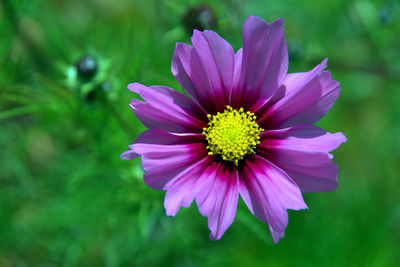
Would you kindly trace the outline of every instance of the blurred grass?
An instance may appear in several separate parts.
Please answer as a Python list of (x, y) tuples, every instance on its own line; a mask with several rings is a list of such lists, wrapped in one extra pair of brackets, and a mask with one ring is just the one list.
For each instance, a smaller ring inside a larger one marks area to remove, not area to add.
[[(400, 176), (400, 52), (400, 9), (398, 1), (351, 1), (253, 1), (225, 0), (221, 2), (189, 0), (112, 1), (106, 0), (76, 1), (24, 0), (1, 0), (0, 8), (0, 266), (216, 266), (228, 264), (239, 266), (394, 266), (400, 262)], [(241, 33), (243, 20), (251, 13), (270, 21), (283, 16), (290, 55), (290, 72), (307, 71), (324, 58), (329, 56), (329, 68), (335, 79), (341, 82), (342, 93), (337, 103), (319, 125), (332, 132), (343, 131), (350, 140), (334, 153), (339, 167), (339, 186), (336, 191), (322, 194), (312, 193), (305, 196), (309, 211), (290, 212), (290, 220), (286, 235), (277, 245), (273, 245), (266, 226), (251, 215), (242, 202), (239, 207), (235, 222), (219, 242), (209, 241), (206, 219), (199, 214), (195, 205), (180, 211), (176, 218), (166, 217), (163, 207), (163, 192), (152, 190), (143, 183), (140, 160), (122, 161), (119, 156), (143, 129), (128, 105), (132, 95), (126, 88), (126, 83), (138, 81), (147, 85), (160, 84), (182, 90), (169, 71), (175, 42), (189, 42), (190, 36), (182, 23), (182, 18), (189, 8), (204, 3), (212, 9), (217, 19), (217, 31), (237, 49), (241, 46)], [(96, 76), (88, 82), (78, 79), (75, 63), (87, 54), (95, 57), (99, 66)]]

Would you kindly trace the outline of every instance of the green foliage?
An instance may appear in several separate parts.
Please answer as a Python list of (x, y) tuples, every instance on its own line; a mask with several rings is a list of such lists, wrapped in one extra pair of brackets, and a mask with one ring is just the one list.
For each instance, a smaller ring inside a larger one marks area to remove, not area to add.
[[(400, 261), (400, 180), (400, 87), (400, 4), (394, 0), (320, 1), (246, 1), (233, 0), (201, 2), (197, 0), (99, 1), (1, 0), (0, 8), (0, 266), (217, 266), (221, 265), (248, 266), (393, 266)], [(239, 205), (235, 222), (219, 242), (211, 242), (208, 237), (207, 221), (198, 212), (194, 204), (188, 209), (182, 209), (175, 218), (166, 217), (163, 206), (163, 193), (147, 187), (143, 182), (140, 160), (122, 161), (118, 157), (144, 128), (135, 117), (128, 104), (133, 95), (125, 87), (130, 82), (140, 82), (146, 85), (161, 84), (182, 90), (170, 72), (170, 62), (176, 41), (189, 43), (190, 39), (181, 20), (189, 8), (200, 4), (208, 6), (215, 13), (217, 31), (237, 49), (241, 46), (241, 28), (244, 20), (250, 13), (270, 21), (283, 16), (290, 55), (290, 72), (307, 71), (329, 55), (329, 68), (335, 79), (341, 82), (342, 94), (335, 106), (319, 124), (330, 132), (343, 131), (350, 140), (334, 153), (339, 167), (339, 186), (336, 191), (322, 194), (312, 193), (305, 196), (310, 210), (290, 212), (290, 221), (285, 238), (273, 246), (267, 226), (252, 216), (243, 203)], [(82, 79), (76, 67), (78, 61), (89, 54), (96, 59), (97, 67), (94, 77)]]

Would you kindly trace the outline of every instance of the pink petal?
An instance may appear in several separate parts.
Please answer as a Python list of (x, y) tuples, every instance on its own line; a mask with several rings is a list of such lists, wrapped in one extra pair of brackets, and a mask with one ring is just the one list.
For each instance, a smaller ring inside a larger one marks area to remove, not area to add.
[(234, 72), (232, 86), (232, 91), (237, 89), (240, 85), (241, 71), (242, 67), (243, 49), (244, 48), (240, 48), (236, 53), (234, 59)]
[(195, 30), (192, 39), (193, 47), (183, 44), (178, 43), (174, 53), (171, 70), (173, 74), (185, 90), (209, 113), (215, 113), (218, 111), (222, 112), (229, 101), (232, 83), (234, 68), (234, 52), (230, 44), (213, 31), (206, 31), (202, 32)]
[(140, 156), (140, 155), (131, 150), (127, 150), (129, 151), (123, 152), (120, 156), (120, 158), (126, 160), (131, 160), (139, 156)]
[(143, 102), (137, 99), (133, 99), (130, 105), (138, 118), (146, 127), (160, 129), (172, 132), (201, 132), (202, 128), (206, 126), (205, 119), (206, 121), (205, 113), (201, 110), (199, 106), (186, 96), (168, 87), (156, 86), (147, 87), (138, 83), (128, 84), (128, 88), (132, 91), (139, 94), (146, 102)]
[(279, 19), (269, 24), (257, 17), (251, 16), (244, 22), (243, 33), (243, 52), (239, 86), (233, 88), (232, 95), (232, 105), (237, 108), (242, 107), (248, 109), (252, 107), (256, 109), (265, 103), (275, 92), (283, 81), (287, 71), (288, 65), (288, 59), (287, 48), (284, 35), (283, 20)]
[(287, 94), (285, 95), (291, 95), (302, 89), (309, 81), (309, 80), (318, 75), (324, 70), (327, 66), (328, 59), (326, 58), (319, 64), (310, 71), (309, 72), (305, 72), (293, 73), (287, 74), (283, 82), (287, 87)]
[(308, 125), (281, 130), (266, 132), (262, 134), (262, 141), (257, 148), (257, 154), (266, 158), (284, 170), (299, 186), (303, 192), (322, 192), (335, 190), (337, 186), (337, 175), (338, 169), (336, 164), (332, 162), (332, 155), (328, 153), (338, 147), (341, 143), (346, 141), (346, 137), (341, 133), (331, 134), (315, 126)]
[(204, 135), (200, 134), (185, 134), (169, 133), (161, 130), (153, 129), (144, 132), (136, 139), (134, 143), (129, 146), (129, 151), (120, 155), (125, 159), (133, 159), (131, 158), (124, 158), (133, 155), (135, 156), (142, 155), (142, 167), (145, 171), (144, 180), (146, 184), (155, 189), (162, 190), (166, 190), (171, 182), (185, 169), (208, 156), (204, 144)]
[[(288, 167), (283, 163), (281, 163), (282, 168), (288, 168), (284, 170), (298, 185), (303, 193), (318, 192), (328, 192), (336, 190), (338, 185), (338, 181), (337, 177), (338, 169), (337, 165), (324, 155), (316, 155), (311, 158), (319, 162), (317, 166), (303, 166), (299, 165), (295, 167)], [(290, 169), (297, 169), (295, 171)]]
[(342, 132), (332, 134), (314, 125), (303, 125), (279, 130), (263, 131), (260, 136), (262, 141), (261, 145), (267, 149), (270, 147), (299, 151), (310, 152), (330, 152), (339, 147), (341, 143), (346, 142), (347, 139)]
[(283, 83), (286, 87), (286, 95), (266, 112), (258, 117), (258, 123), (267, 129), (282, 128), (305, 124), (313, 124), (323, 117), (330, 109), (340, 94), (339, 82), (333, 80), (329, 71), (321, 71), (326, 68), (327, 58), (319, 65), (309, 72), (303, 73), (296, 73), (287, 75)]
[(253, 155), (247, 160), (239, 174), (240, 178), (239, 186), (240, 194), (248, 207), (253, 214), (262, 221), (268, 223), (275, 243), (279, 241), (279, 238), (284, 237), (284, 231), (288, 223), (288, 218), (287, 209), (292, 209), (296, 210), (308, 208), (303, 199), (299, 188), (284, 171), (268, 161), (258, 156)]
[(279, 88), (271, 97), (267, 102), (260, 107), (255, 107), (250, 109), (251, 112), (254, 112), (258, 119), (258, 121), (262, 121), (264, 115), (267, 114), (271, 106), (272, 106), (282, 99), (285, 96), (286, 92), (286, 87), (283, 85), (282, 84)]
[(189, 166), (176, 176), (173, 181), (169, 186), (164, 200), (164, 205), (166, 212), (168, 216), (175, 216), (181, 207), (189, 207), (193, 200), (198, 190), (198, 186), (196, 184), (199, 178), (203, 174), (214, 158), (208, 156), (197, 162)]
[(135, 144), (157, 144), (161, 145), (178, 144), (184, 144), (199, 143), (204, 141), (204, 134), (191, 134), (171, 133), (156, 129), (149, 129), (149, 130), (142, 132), (133, 143), (129, 146), (129, 150), (125, 152), (121, 155), (121, 159), (130, 160), (136, 157), (141, 156), (135, 152)]
[(151, 187), (158, 190), (166, 190), (171, 182), (176, 176), (176, 175), (189, 166), (201, 160), (208, 155), (203, 144), (191, 144), (189, 145), (170, 145), (166, 146), (158, 145), (148, 145), (144, 147), (142, 157), (142, 167), (146, 173), (144, 175), (144, 182)]
[(263, 157), (267, 158), (286, 172), (298, 185), (301, 189), (303, 193), (312, 192), (328, 192), (336, 189), (338, 180), (337, 181), (338, 166), (331, 160), (331, 156), (327, 153), (315, 152), (300, 152), (278, 149), (270, 149), (268, 153), (260, 153)]
[(198, 192), (196, 197), (196, 201), (199, 208), (200, 213), (204, 216), (208, 217), (208, 226), (211, 232), (209, 237), (213, 240), (219, 240), (233, 222), (236, 212), (238, 200), (238, 177), (236, 168), (229, 166), (229, 167), (221, 163), (215, 163), (210, 165), (206, 172), (199, 178), (198, 185)]

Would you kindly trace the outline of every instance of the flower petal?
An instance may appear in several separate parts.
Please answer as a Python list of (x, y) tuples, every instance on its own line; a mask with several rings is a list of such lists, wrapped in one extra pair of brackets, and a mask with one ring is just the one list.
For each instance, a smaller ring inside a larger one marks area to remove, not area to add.
[(344, 134), (340, 132), (332, 134), (314, 125), (303, 125), (279, 130), (263, 131), (260, 136), (262, 142), (261, 146), (266, 147), (280, 148), (288, 150), (302, 151), (307, 152), (330, 152), (340, 146), (340, 144), (347, 141), (347, 139)]
[(124, 160), (131, 160), (139, 156), (140, 156), (140, 155), (131, 150), (127, 150), (129, 151), (123, 152), (120, 156), (120, 158)]
[(299, 186), (303, 193), (310, 192), (323, 192), (335, 190), (337, 186), (337, 175), (338, 169), (336, 164), (332, 160), (332, 155), (328, 153), (338, 147), (341, 143), (346, 141), (346, 137), (341, 133), (331, 134), (315, 126), (308, 125), (275, 131), (266, 132), (261, 135), (262, 140), (257, 149), (257, 153), (275, 164), (284, 170)]
[(146, 102), (143, 102), (137, 99), (133, 99), (130, 105), (138, 118), (146, 127), (160, 129), (172, 132), (201, 132), (202, 128), (206, 126), (206, 119), (205, 114), (196, 103), (186, 96), (170, 88), (161, 86), (153, 86), (147, 87), (138, 83), (128, 84), (128, 88), (132, 91), (139, 94)]
[(255, 113), (255, 114), (258, 119), (258, 121), (262, 121), (263, 116), (267, 113), (271, 106), (272, 106), (282, 99), (285, 96), (286, 92), (286, 87), (283, 85), (282, 84), (279, 88), (271, 97), (267, 102), (260, 107), (258, 108), (251, 108), (250, 111)]
[(142, 157), (142, 167), (145, 172), (144, 177), (144, 182), (152, 188), (160, 190), (167, 190), (170, 182), (176, 177), (177, 173), (180, 173), (184, 169), (207, 156), (207, 152), (202, 143), (193, 143), (195, 144), (175, 145), (141, 145), (137, 147), (136, 153), (141, 153)]
[(171, 70), (173, 74), (185, 90), (209, 113), (215, 113), (218, 111), (222, 112), (229, 101), (232, 83), (234, 68), (234, 52), (230, 44), (213, 31), (206, 31), (202, 32), (195, 30), (192, 39), (193, 47), (183, 44), (178, 43), (174, 53)]
[(287, 48), (284, 35), (283, 23), (283, 19), (279, 19), (269, 24), (260, 18), (251, 16), (246, 19), (243, 29), (243, 52), (239, 86), (232, 89), (232, 105), (236, 108), (243, 107), (247, 109), (253, 108), (256, 109), (265, 103), (275, 92), (283, 81), (287, 71), (288, 65), (288, 57)]
[[(232, 91), (239, 87), (240, 83), (242, 64), (243, 52), (243, 48), (241, 48), (235, 53), (234, 64), (234, 73), (232, 85)], [(231, 105), (233, 104), (231, 103), (230, 103)]]
[(213, 157), (208, 156), (190, 166), (185, 169), (174, 178), (172, 183), (169, 185), (164, 201), (164, 205), (166, 212), (168, 216), (175, 216), (181, 207), (189, 207), (193, 200), (198, 190), (198, 186), (196, 186), (200, 177), (211, 163), (213, 161)]
[(275, 243), (279, 241), (280, 238), (284, 236), (284, 231), (288, 223), (288, 218), (287, 209), (292, 209), (296, 210), (308, 208), (303, 199), (299, 188), (294, 181), (292, 181), (285, 172), (270, 162), (258, 156), (254, 155), (248, 158), (239, 173), (239, 186), (240, 194), (248, 207), (253, 214), (262, 221), (268, 223)]
[(304, 124), (313, 124), (322, 118), (329, 110), (335, 102), (340, 93), (339, 83), (332, 79), (331, 73), (327, 71), (321, 71), (326, 68), (327, 58), (324, 61), (309, 72), (303, 73), (296, 73), (287, 75), (283, 83), (286, 87), (286, 95), (266, 112), (260, 116), (257, 121), (263, 128), (269, 129), (284, 128)]
[(209, 237), (213, 240), (219, 240), (233, 222), (236, 212), (238, 200), (238, 180), (237, 171), (235, 167), (228, 166), (220, 162), (218, 163), (213, 163), (202, 176), (199, 180), (198, 189), (198, 193), (196, 197), (196, 201), (199, 208), (200, 213), (204, 216), (208, 217), (208, 226), (211, 232)]
[(296, 183), (300, 188), (303, 193), (314, 192), (327, 192), (335, 190), (337, 187), (338, 182), (337, 178), (338, 168), (336, 164), (331, 160), (332, 158), (328, 153), (314, 152), (298, 152), (280, 149), (271, 149), (266, 153), (260, 153), (263, 157), (267, 158), (286, 172)]
[(195, 30), (192, 39), (193, 46), (199, 57), (204, 68), (207, 72), (208, 77), (218, 105), (218, 111), (223, 111), (226, 105), (229, 101), (231, 91), (234, 68), (234, 52), (230, 44), (216, 33), (208, 30), (202, 32)]
[(129, 146), (129, 150), (121, 154), (121, 159), (130, 160), (141, 155), (135, 152), (135, 144), (157, 144), (161, 145), (178, 144), (184, 144), (199, 143), (204, 141), (204, 134), (194, 133), (185, 134), (183, 133), (172, 133), (157, 129), (150, 129), (141, 133), (133, 143)]
[(155, 189), (160, 190), (164, 190), (168, 189), (168, 185), (185, 169), (196, 162), (200, 161), (208, 155), (204, 145), (204, 134), (183, 134), (169, 133), (161, 130), (151, 129), (144, 132), (129, 146), (129, 150), (120, 156), (124, 159), (133, 159), (127, 156), (142, 156), (142, 167), (145, 171), (144, 180), (146, 184)]

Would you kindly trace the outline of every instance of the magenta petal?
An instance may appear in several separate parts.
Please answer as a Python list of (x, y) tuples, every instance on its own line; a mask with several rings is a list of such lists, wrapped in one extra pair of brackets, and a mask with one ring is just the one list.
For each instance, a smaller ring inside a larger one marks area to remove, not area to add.
[(144, 176), (144, 182), (151, 187), (158, 190), (167, 190), (170, 185), (181, 171), (201, 160), (208, 155), (203, 144), (192, 144), (190, 145), (170, 145), (166, 146), (158, 145), (149, 145), (145, 147), (146, 152), (142, 152), (142, 167), (146, 173)]
[[(319, 159), (315, 157), (313, 158), (319, 162), (317, 166), (313, 167), (308, 166), (306, 167), (302, 166), (292, 167), (292, 169), (298, 169), (295, 171), (289, 169), (285, 169), (285, 171), (298, 185), (303, 193), (318, 192), (328, 192), (336, 190), (338, 185), (338, 181), (337, 177), (338, 169), (337, 165), (333, 162), (328, 160), (325, 156), (320, 155), (320, 157), (325, 157), (325, 159)], [(282, 164), (282, 168), (285, 168), (284, 164)]]
[(300, 189), (292, 179), (282, 170), (268, 161), (258, 156), (251, 156), (245, 163), (240, 173), (239, 186), (240, 194), (248, 207), (253, 214), (262, 221), (268, 223), (275, 243), (281, 238), (288, 223), (288, 218), (287, 209), (300, 210), (308, 208), (302, 197)]
[(254, 112), (258, 119), (258, 121), (261, 121), (266, 118), (263, 116), (268, 115), (268, 111), (270, 108), (272, 106), (282, 99), (285, 96), (286, 92), (286, 87), (283, 85), (281, 85), (277, 91), (271, 97), (267, 102), (260, 107), (251, 108), (250, 111), (253, 112)]
[(262, 132), (260, 136), (262, 141), (261, 147), (265, 147), (268, 151), (269, 147), (290, 150), (309, 152), (330, 152), (339, 147), (341, 143), (346, 142), (347, 140), (343, 133), (330, 133), (314, 125), (304, 125), (278, 130), (274, 130)]
[(146, 127), (160, 129), (172, 132), (201, 132), (203, 127), (206, 125), (204, 121), (206, 119), (205, 114), (198, 105), (193, 102), (190, 98), (168, 87), (156, 86), (147, 87), (138, 83), (128, 84), (128, 88), (132, 91), (139, 94), (146, 102), (143, 102), (137, 99), (133, 99), (130, 105), (138, 118)]
[(129, 150), (125, 152), (120, 155), (120, 158), (126, 160), (131, 160), (139, 156), (140, 156), (140, 155), (131, 150)]
[(322, 92), (322, 87), (319, 82), (318, 77), (315, 77), (309, 81), (305, 87), (301, 90), (296, 91), (291, 94), (287, 94), (279, 101), (271, 107), (263, 114), (258, 117), (257, 122), (259, 125), (265, 129), (285, 128), (284, 123), (288, 120), (320, 99)]
[(269, 24), (257, 17), (249, 16), (245, 22), (243, 28), (243, 52), (239, 86), (233, 88), (232, 95), (232, 104), (235, 107), (244, 107), (248, 109), (251, 107), (255, 109), (265, 103), (266, 100), (273, 95), (283, 81), (287, 71), (288, 65), (288, 59), (287, 48), (284, 36), (283, 24), (283, 20), (279, 19)]
[(232, 85), (232, 91), (237, 89), (240, 85), (240, 81), (242, 65), (243, 52), (243, 48), (241, 48), (236, 52), (234, 60), (234, 73)]
[(321, 71), (326, 68), (327, 58), (322, 63), (309, 72), (303, 73), (296, 73), (287, 75), (284, 84), (286, 87), (286, 95), (259, 118), (258, 122), (262, 125), (269, 129), (276, 128), (285, 128), (297, 125), (306, 124), (313, 124), (322, 118), (331, 108), (337, 99), (340, 93), (339, 83), (333, 79), (329, 71)]
[(200, 59), (194, 48), (188, 45), (180, 43), (177, 43), (173, 56), (171, 70), (176, 79), (195, 101), (199, 103), (208, 113), (213, 112), (217, 109), (217, 103), (213, 93), (209, 79), (205, 78), (207, 74), (206, 71), (200, 63)]
[(136, 139), (134, 143), (129, 146), (129, 151), (122, 154), (135, 155), (142, 155), (142, 167), (145, 172), (144, 179), (145, 183), (153, 188), (160, 190), (164, 190), (168, 189), (168, 185), (176, 178), (178, 174), (191, 165), (201, 160), (207, 156), (207, 150), (205, 149), (203, 141), (204, 137), (202, 134), (176, 134), (154, 129), (151, 129), (144, 132)]
[(138, 154), (142, 155), (142, 165), (143, 169), (147, 172), (154, 172), (166, 170), (172, 167), (183, 166), (190, 164), (204, 157), (207, 153), (203, 143), (194, 143), (193, 144), (173, 145), (144, 144), (135, 144), (131, 145), (131, 149)]
[(286, 86), (287, 87), (287, 91), (286, 95), (289, 96), (296, 93), (298, 91), (302, 90), (305, 85), (312, 79), (316, 76), (320, 74), (327, 66), (328, 59), (326, 58), (319, 64), (310, 71), (306, 72), (294, 73), (287, 74), (283, 82)]
[(213, 161), (213, 157), (205, 157), (200, 161), (190, 166), (185, 169), (174, 178), (172, 183), (169, 185), (164, 201), (164, 205), (166, 212), (168, 216), (175, 216), (181, 207), (189, 207), (193, 200), (197, 191), (198, 191), (196, 184), (199, 178), (204, 172), (211, 163)]
[(218, 107), (218, 111), (223, 111), (229, 100), (231, 91), (234, 68), (234, 52), (230, 44), (213, 31), (206, 31), (202, 32), (195, 30), (192, 39), (193, 46), (199, 57), (204, 68), (207, 72), (207, 76), (212, 86), (211, 90), (212, 90), (217, 101)]
[(332, 157), (329, 152), (338, 147), (341, 143), (346, 141), (345, 136), (341, 133), (331, 134), (315, 126), (301, 126), (283, 130), (266, 132), (261, 135), (263, 139), (257, 150), (258, 154), (266, 158), (284, 170), (299, 186), (304, 193), (309, 192), (322, 192), (335, 190), (337, 186), (337, 175), (338, 169), (336, 164), (331, 161)]
[(204, 134), (200, 133), (172, 133), (157, 129), (150, 129), (141, 133), (133, 143), (155, 144), (166, 145), (181, 144), (185, 144), (198, 143), (203, 142), (204, 138)]
[(208, 31), (200, 32), (195, 30), (192, 39), (193, 47), (183, 44), (178, 43), (174, 53), (171, 70), (173, 74), (185, 90), (209, 113), (214, 113), (218, 111), (222, 112), (229, 101), (230, 94), (232, 85), (232, 81), (234, 69), (234, 53), (230, 44), (213, 31)]
[(338, 166), (331, 160), (331, 156), (327, 153), (315, 152), (303, 152), (279, 149), (270, 149), (267, 155), (262, 155), (284, 170), (300, 187), (303, 193), (312, 192), (326, 192), (335, 190), (337, 187), (337, 180)]
[(278, 149), (271, 149), (267, 152), (259, 154), (266, 158), (284, 170), (296, 183), (301, 189), (302, 193), (313, 192), (326, 192), (335, 190), (337, 187), (337, 175), (338, 169), (336, 164), (332, 161), (330, 156), (328, 153), (314, 152), (301, 152)]
[(208, 226), (211, 232), (209, 237), (213, 240), (219, 240), (233, 222), (236, 212), (238, 200), (238, 177), (236, 168), (219, 163), (213, 163), (199, 179), (198, 186), (198, 192), (196, 199), (197, 204), (202, 215), (208, 217)]
[(141, 133), (133, 143), (129, 146), (129, 150), (121, 154), (121, 159), (130, 160), (141, 155), (136, 152), (135, 144), (157, 144), (161, 145), (178, 144), (186, 144), (203, 142), (204, 138), (204, 134), (189, 134), (171, 133), (156, 129), (151, 129)]
[(281, 238), (285, 237), (285, 233), (284, 231), (282, 232), (278, 232), (274, 230), (271, 226), (269, 226), (270, 232), (272, 237), (274, 241), (274, 243), (278, 243)]

